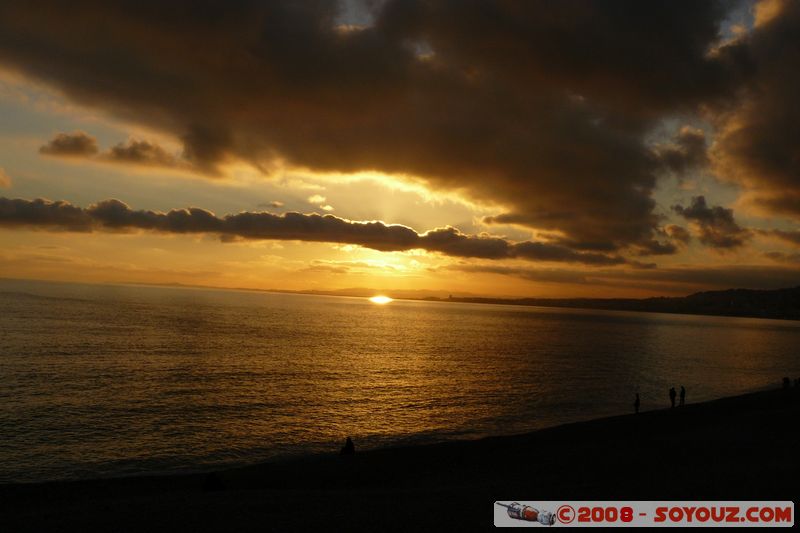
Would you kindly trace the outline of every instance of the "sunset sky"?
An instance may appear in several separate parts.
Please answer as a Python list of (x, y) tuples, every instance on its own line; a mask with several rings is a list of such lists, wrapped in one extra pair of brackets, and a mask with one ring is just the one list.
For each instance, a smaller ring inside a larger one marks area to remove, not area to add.
[(800, 285), (800, 2), (788, 0), (734, 1), (562, 0), (558, 2), (369, 0), (362, 1), (110, 2), (0, 2), (0, 277), (99, 282), (173, 283), (288, 290), (367, 288), (403, 295), (436, 294), (545, 297), (678, 295), (706, 289), (786, 287)]

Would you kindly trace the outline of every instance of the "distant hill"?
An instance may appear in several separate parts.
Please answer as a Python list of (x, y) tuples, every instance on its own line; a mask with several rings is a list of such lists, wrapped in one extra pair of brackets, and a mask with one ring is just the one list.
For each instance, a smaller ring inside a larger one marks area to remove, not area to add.
[(535, 298), (507, 299), (481, 298), (477, 297), (425, 298), (430, 301), (501, 304), (614, 310), (731, 316), (800, 320), (800, 287), (789, 288), (769, 290), (733, 289), (717, 291), (698, 292), (684, 297), (657, 297), (641, 299), (603, 299), (585, 298), (563, 299)]

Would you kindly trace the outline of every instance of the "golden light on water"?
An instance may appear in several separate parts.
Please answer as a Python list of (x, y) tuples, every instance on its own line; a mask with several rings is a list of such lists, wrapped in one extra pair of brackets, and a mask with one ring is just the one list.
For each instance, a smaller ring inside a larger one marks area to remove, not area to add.
[(393, 299), (389, 297), (381, 295), (377, 295), (379, 296), (374, 296), (368, 299), (373, 303), (382, 305), (387, 304), (393, 301)]

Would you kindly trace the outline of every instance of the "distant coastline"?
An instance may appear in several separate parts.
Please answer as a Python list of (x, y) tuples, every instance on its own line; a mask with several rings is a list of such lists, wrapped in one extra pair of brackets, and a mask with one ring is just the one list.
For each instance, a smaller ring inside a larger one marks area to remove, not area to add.
[[(477, 296), (455, 296), (443, 297), (432, 295), (443, 291), (412, 291), (381, 289), (355, 288), (336, 290), (295, 290), (213, 286), (196, 284), (120, 282), (116, 283), (98, 283), (102, 285), (130, 285), (270, 293), (366, 298), (380, 294), (399, 300), (522, 306), (643, 312), (789, 320), (800, 320), (800, 286), (780, 289), (733, 289), (697, 292), (686, 296), (673, 297), (627, 298), (501, 298)], [(36, 281), (60, 283), (86, 283), (52, 280), (19, 279), (18, 281)], [(14, 282), (15, 278), (0, 278)]]
[(626, 298), (498, 298), (475, 296), (451, 296), (446, 298), (435, 296), (409, 296), (401, 291), (365, 289), (357, 288), (331, 291), (317, 290), (293, 290), (231, 288), (164, 284), (168, 286), (206, 288), (292, 294), (305, 294), (327, 296), (369, 297), (379, 293), (396, 299), (437, 302), (526, 306), (646, 312), (773, 319), (800, 320), (800, 286), (789, 288), (760, 290), (756, 289), (733, 289), (699, 292), (680, 297), (654, 297), (638, 299)]
[(796, 320), (800, 320), (800, 287), (769, 290), (732, 289), (717, 291), (698, 292), (684, 297), (656, 297), (641, 299), (611, 299), (577, 298), (564, 299), (534, 298), (509, 299), (476, 297), (424, 298), (425, 301), (473, 303), (591, 309), (666, 313)]

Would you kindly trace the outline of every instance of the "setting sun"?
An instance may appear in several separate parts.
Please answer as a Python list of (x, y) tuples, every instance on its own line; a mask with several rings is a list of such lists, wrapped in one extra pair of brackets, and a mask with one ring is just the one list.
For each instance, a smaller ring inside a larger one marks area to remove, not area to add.
[(389, 297), (381, 295), (377, 296), (375, 296), (368, 299), (373, 303), (378, 304), (384, 305), (382, 304), (387, 304), (393, 301), (393, 299)]

